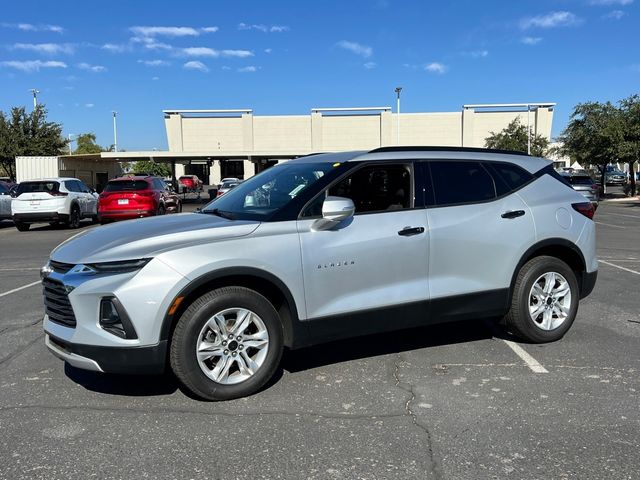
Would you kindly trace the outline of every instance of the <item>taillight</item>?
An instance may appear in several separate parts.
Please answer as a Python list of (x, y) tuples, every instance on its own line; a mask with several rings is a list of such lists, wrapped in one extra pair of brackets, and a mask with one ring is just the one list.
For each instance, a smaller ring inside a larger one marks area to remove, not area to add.
[(143, 191), (139, 191), (136, 193), (140, 196), (147, 197), (153, 197), (155, 194), (156, 193), (152, 190), (141, 190)]
[(217, 193), (217, 197), (221, 196), (225, 193), (224, 192), (219, 190)]
[(592, 219), (595, 213), (595, 208), (591, 202), (583, 202), (577, 203), (572, 204), (573, 209), (587, 217), (587, 218)]

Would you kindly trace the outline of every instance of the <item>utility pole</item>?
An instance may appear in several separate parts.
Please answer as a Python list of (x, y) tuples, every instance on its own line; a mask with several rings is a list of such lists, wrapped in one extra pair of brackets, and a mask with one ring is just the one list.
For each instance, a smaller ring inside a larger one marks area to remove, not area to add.
[(396, 127), (397, 133), (397, 145), (400, 145), (400, 94), (402, 90), (402, 87), (397, 87), (396, 86), (395, 91), (397, 95), (397, 113), (396, 111), (397, 119), (397, 129)]
[(113, 122), (114, 142), (114, 151), (116, 152), (118, 151), (117, 142), (117, 126), (116, 119), (118, 112), (116, 111), (112, 111), (113, 118)]
[(34, 88), (28, 90), (33, 93), (33, 105), (34, 111), (37, 107), (37, 94), (41, 92), (38, 89)]
[(71, 142), (73, 141), (72, 137), (77, 135), (70, 133), (68, 135), (68, 139), (69, 155), (73, 154), (72, 153)]

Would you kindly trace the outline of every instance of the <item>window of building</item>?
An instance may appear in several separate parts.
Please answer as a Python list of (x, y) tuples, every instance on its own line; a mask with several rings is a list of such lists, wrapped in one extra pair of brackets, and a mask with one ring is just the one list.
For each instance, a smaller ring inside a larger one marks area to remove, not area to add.
[(430, 163), (432, 177), (435, 194), (435, 201), (438, 206), (480, 202), (496, 199), (496, 191), (493, 179), (480, 162), (464, 161), (435, 161)]

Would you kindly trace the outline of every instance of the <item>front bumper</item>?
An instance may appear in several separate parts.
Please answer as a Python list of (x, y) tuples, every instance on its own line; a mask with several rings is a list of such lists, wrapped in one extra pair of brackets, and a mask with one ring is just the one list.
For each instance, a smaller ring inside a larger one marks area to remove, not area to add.
[(167, 350), (167, 340), (161, 341), (157, 345), (126, 347), (112, 347), (77, 344), (65, 341), (47, 334), (45, 338), (45, 345), (55, 356), (80, 369), (109, 373), (122, 374), (161, 374), (165, 371)]
[(68, 215), (63, 214), (53, 211), (49, 212), (43, 212), (21, 213), (16, 213), (12, 215), (14, 222), (27, 223), (50, 222), (66, 222), (68, 219)]

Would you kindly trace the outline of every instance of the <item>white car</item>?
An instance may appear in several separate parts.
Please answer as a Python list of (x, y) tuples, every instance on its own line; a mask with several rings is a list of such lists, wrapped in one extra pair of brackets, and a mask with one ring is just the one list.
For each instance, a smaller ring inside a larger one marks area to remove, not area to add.
[[(45, 343), (52, 353), (78, 368), (111, 373), (159, 373), (170, 367), (183, 385), (195, 395), (208, 400), (225, 400), (255, 393), (267, 383), (277, 370), (284, 347), (297, 348), (344, 338), (387, 332), (392, 343), (395, 330), (441, 322), (503, 317), (508, 329), (527, 342), (539, 343), (559, 340), (569, 329), (577, 316), (579, 301), (593, 291), (598, 271), (593, 204), (566, 183), (549, 161), (517, 153), (467, 148), (435, 147), (386, 147), (367, 152), (348, 152), (305, 156), (265, 170), (204, 207), (199, 213), (154, 217), (93, 229), (56, 247), (43, 270)], [(360, 338), (353, 342), (362, 346), (368, 339)]]
[(88, 217), (97, 222), (97, 194), (88, 187), (81, 181), (75, 178), (48, 178), (21, 182), (17, 187), (16, 196), (11, 203), (11, 212), (16, 228), (20, 231), (27, 231), (31, 223), (48, 222), (52, 224), (65, 223), (71, 228), (78, 228), (81, 220)]

